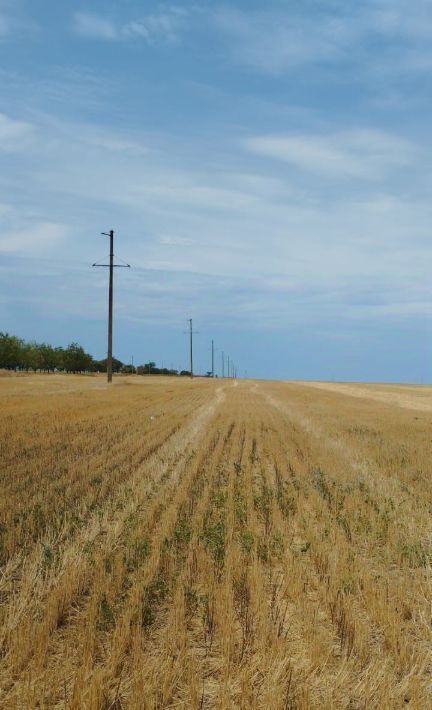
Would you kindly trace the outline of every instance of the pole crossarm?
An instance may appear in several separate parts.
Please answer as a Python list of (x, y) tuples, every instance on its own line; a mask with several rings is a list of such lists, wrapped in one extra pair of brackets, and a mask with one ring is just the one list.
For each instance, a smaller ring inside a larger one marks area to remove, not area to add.
[[(132, 267), (128, 264), (114, 264), (113, 263), (112, 268), (130, 268)], [(91, 267), (106, 267), (110, 268), (110, 264), (99, 264), (95, 263), (91, 265), (93, 266)]]

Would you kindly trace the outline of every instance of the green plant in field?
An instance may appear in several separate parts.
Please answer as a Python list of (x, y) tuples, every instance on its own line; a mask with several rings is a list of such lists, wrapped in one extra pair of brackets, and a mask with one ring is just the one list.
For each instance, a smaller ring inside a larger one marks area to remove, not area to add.
[(269, 561), (269, 555), (268, 546), (266, 541), (262, 539), (261, 538), (258, 542), (257, 547), (257, 553), (258, 557), (261, 562), (266, 563)]
[(318, 468), (312, 471), (312, 480), (313, 486), (317, 491), (322, 499), (330, 506), (333, 504), (334, 496), (328, 484), (324, 472)]
[(271, 536), (270, 541), (270, 550), (271, 554), (279, 559), (281, 559), (283, 555), (285, 547), (285, 543), (282, 533), (278, 531)]
[(184, 592), (185, 606), (186, 610), (186, 614), (189, 618), (193, 617), (197, 610), (199, 601), (198, 595), (194, 589), (190, 587), (185, 587)]
[(432, 562), (432, 557), (431, 553), (421, 541), (409, 544), (403, 544), (400, 551), (400, 557), (402, 562), (407, 563), (410, 568), (425, 567)]
[(43, 544), (42, 561), (43, 567), (49, 567), (53, 564), (54, 558), (54, 552), (51, 546), (47, 545), (48, 544)]
[(271, 528), (271, 508), (273, 496), (272, 490), (268, 487), (266, 483), (262, 482), (260, 493), (254, 496), (254, 507), (260, 515), (264, 524), (265, 534), (268, 535)]
[(225, 524), (223, 520), (219, 520), (213, 524), (209, 523), (205, 524), (202, 538), (207, 549), (209, 549), (218, 568), (223, 566), (225, 554)]
[(192, 533), (189, 520), (185, 513), (184, 513), (179, 516), (174, 533), (174, 541), (177, 548), (181, 548), (187, 546), (190, 541)]
[(241, 486), (240, 486), (238, 481), (236, 480), (234, 484), (234, 508), (235, 516), (237, 521), (240, 526), (244, 526), (246, 523), (247, 517), (246, 502), (242, 492)]
[(151, 584), (144, 590), (142, 607), (141, 612), (141, 624), (144, 629), (152, 625), (156, 617), (156, 612), (158, 607), (164, 600), (168, 592), (168, 585), (161, 571), (158, 574)]
[(101, 600), (99, 604), (99, 613), (98, 626), (99, 630), (107, 631), (115, 625), (115, 619), (113, 611), (107, 600), (105, 594)]
[(253, 548), (254, 542), (254, 537), (252, 533), (248, 531), (245, 531), (241, 533), (240, 538), (241, 545), (243, 550), (246, 554), (250, 554)]

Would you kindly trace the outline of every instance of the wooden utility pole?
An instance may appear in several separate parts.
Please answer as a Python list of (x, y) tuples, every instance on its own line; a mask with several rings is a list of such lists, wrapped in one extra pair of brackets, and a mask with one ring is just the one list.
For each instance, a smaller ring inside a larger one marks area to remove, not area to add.
[(110, 229), (109, 235), (110, 243), (109, 266), (109, 291), (108, 336), (107, 365), (107, 379), (108, 383), (112, 383), (112, 347), (113, 325), (113, 285), (114, 263), (113, 256), (114, 258), (114, 231)]
[(192, 319), (189, 319), (190, 327), (190, 375), (192, 379), (193, 377), (193, 323)]
[(190, 361), (190, 376), (192, 379), (194, 375), (193, 372), (193, 335), (199, 333), (199, 331), (193, 331), (193, 320), (189, 318), (189, 328), (186, 332), (185, 330), (184, 333), (189, 335), (189, 342), (190, 348), (189, 346), (190, 355), (189, 353)]
[(108, 337), (107, 360), (107, 382), (112, 383), (112, 372), (113, 358), (112, 354), (113, 332), (113, 282), (114, 268), (130, 268), (130, 264), (114, 264), (114, 230), (110, 230), (110, 233), (101, 233), (102, 235), (110, 237), (110, 243), (109, 264), (102, 264), (94, 263), (93, 267), (109, 267), (109, 286), (108, 309)]

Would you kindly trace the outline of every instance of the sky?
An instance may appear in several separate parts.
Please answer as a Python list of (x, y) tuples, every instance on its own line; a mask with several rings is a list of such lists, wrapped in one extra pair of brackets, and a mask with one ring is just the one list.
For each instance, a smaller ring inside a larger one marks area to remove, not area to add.
[(429, 0), (310, 0), (160, 3), (129, 0), (60, 3), (56, 0), (0, 0), (0, 330), (61, 346), (77, 340), (97, 358), (106, 356), (107, 269), (92, 269), (92, 263), (106, 259), (109, 241), (99, 233), (115, 229), (115, 257), (133, 267), (115, 271), (114, 355), (125, 362), (154, 362), (182, 369), (188, 366), (187, 320), (193, 317), (195, 368), (203, 373), (211, 368), (211, 339), (216, 343), (216, 372), (220, 371), (222, 352), (236, 363), (240, 375), (260, 378), (432, 382), (432, 127), (432, 5)]

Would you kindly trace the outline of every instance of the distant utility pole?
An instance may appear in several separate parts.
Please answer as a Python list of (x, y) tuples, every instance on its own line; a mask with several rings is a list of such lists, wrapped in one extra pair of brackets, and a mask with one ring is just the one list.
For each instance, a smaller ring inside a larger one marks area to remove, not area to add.
[(213, 338), (211, 342), (212, 360), (212, 369), (211, 367), (212, 374), (212, 378), (214, 378), (214, 341)]
[(114, 268), (130, 268), (130, 264), (114, 264), (114, 231), (111, 229), (109, 233), (101, 233), (101, 234), (110, 238), (110, 245), (109, 264), (103, 264), (93, 263), (93, 267), (109, 267), (109, 288), (108, 311), (108, 339), (107, 362), (107, 379), (108, 383), (112, 383), (112, 352), (113, 330), (113, 282)]
[(190, 322), (190, 375), (192, 379), (193, 377), (193, 324), (192, 317), (189, 322)]
[(227, 360), (227, 377), (230, 378), (230, 359), (228, 355)]
[(197, 331), (193, 331), (193, 320), (189, 318), (189, 330), (186, 332), (189, 334), (190, 342), (190, 375), (192, 379), (193, 377), (193, 335), (198, 333)]
[(223, 350), (221, 355), (222, 363), (222, 378), (226, 377), (225, 376), (225, 359)]

